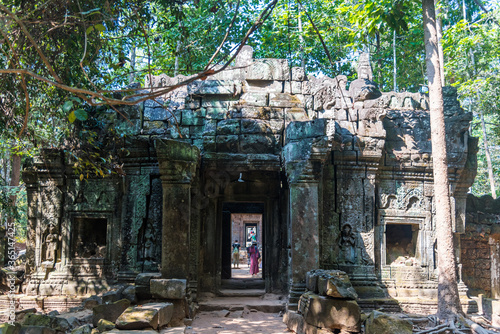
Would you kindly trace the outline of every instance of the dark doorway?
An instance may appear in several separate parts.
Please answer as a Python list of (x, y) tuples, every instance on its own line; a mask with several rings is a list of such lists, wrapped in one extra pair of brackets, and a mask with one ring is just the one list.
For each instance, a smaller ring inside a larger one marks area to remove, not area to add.
[[(261, 252), (262, 262), (264, 252), (263, 248), (265, 237), (263, 225), (265, 224), (264, 217), (264, 203), (232, 202), (223, 202), (222, 227), (222, 261), (221, 279), (229, 279), (233, 277), (232, 270), (232, 244), (237, 239), (241, 246), (241, 250), (240, 254), (245, 256), (242, 260), (246, 261), (246, 253), (247, 239), (257, 241)], [(236, 231), (235, 228), (241, 228), (241, 231)], [(246, 262), (242, 267), (247, 267)], [(246, 220), (245, 217), (253, 217)], [(260, 277), (264, 277), (262, 272)], [(250, 233), (254, 232), (255, 236)], [(264, 266), (260, 269), (263, 270)]]
[(90, 218), (76, 217), (74, 222), (71, 239), (71, 249), (73, 258), (104, 258), (106, 251), (107, 220), (104, 218)]

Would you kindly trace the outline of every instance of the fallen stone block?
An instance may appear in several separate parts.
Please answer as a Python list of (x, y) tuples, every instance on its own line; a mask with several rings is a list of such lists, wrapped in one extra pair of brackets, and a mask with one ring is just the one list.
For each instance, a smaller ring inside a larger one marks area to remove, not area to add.
[(56, 330), (53, 329), (48, 327), (42, 326), (25, 326), (21, 327), (19, 334), (56, 334)]
[(36, 308), (28, 308), (30, 309), (25, 309), (16, 311), (15, 314), (15, 318), (17, 322), (22, 322), (26, 314), (35, 313), (37, 312)]
[(151, 293), (154, 298), (171, 299), (184, 299), (186, 296), (187, 280), (183, 279), (151, 279), (150, 284), (150, 289)]
[(2, 323), (4, 324), (0, 324), (0, 334), (18, 334), (20, 330), (21, 326), (17, 323), (16, 323), (13, 325), (12, 325), (8, 323)]
[(105, 304), (99, 305), (93, 308), (93, 316), (92, 323), (96, 328), (100, 319), (104, 319), (113, 322), (115, 322), (118, 318), (130, 305), (130, 301), (126, 299), (123, 299), (111, 304)]
[(115, 324), (112, 322), (104, 319), (100, 319), (98, 322), (97, 329), (101, 332), (103, 332), (111, 330), (115, 328)]
[(304, 317), (300, 314), (296, 312), (292, 311), (288, 311), (284, 314), (283, 321), (286, 325), (288, 329), (296, 333), (303, 333), (304, 323)]
[[(56, 331), (66, 332), (71, 329), (69, 322), (65, 319), (47, 315), (30, 313), (26, 315), (22, 326), (32, 326), (47, 327)], [(36, 330), (35, 328), (31, 330)]]
[(365, 334), (392, 334), (396, 333), (401, 334), (411, 334), (413, 329), (412, 324), (408, 321), (397, 316), (392, 314), (389, 314), (377, 311), (372, 311), (365, 324)]
[(140, 306), (130, 307), (118, 317), (115, 323), (117, 328), (120, 329), (130, 330), (151, 328), (156, 329), (166, 326), (171, 320), (174, 309), (173, 303), (150, 303)]
[(311, 325), (319, 328), (334, 329), (338, 329), (353, 332), (359, 332), (361, 327), (361, 311), (356, 301), (343, 299), (336, 299), (319, 295), (309, 292), (301, 295), (299, 302), (299, 311), (304, 317), (305, 322)]
[(337, 270), (326, 270), (318, 274), (318, 294), (325, 296), (329, 296), (335, 298), (356, 300), (358, 296), (350, 281), (348, 276), (345, 272)]
[(92, 327), (88, 324), (87, 324), (76, 328), (71, 331), (71, 334), (90, 334), (92, 331)]
[(158, 273), (140, 273), (142, 274), (138, 274), (135, 280), (135, 284), (136, 290), (135, 288), (136, 295), (139, 300), (144, 299), (149, 299), (152, 297), (150, 291), (150, 280), (154, 278), (155, 279), (160, 279), (162, 274)]
[(135, 286), (128, 286), (123, 290), (122, 295), (123, 298), (127, 299), (133, 304), (137, 303), (137, 299)]
[(125, 288), (125, 286), (122, 286), (118, 288), (118, 289), (110, 291), (107, 292), (102, 295), (102, 302), (105, 304), (113, 303), (121, 299), (123, 299), (122, 294), (122, 293)]

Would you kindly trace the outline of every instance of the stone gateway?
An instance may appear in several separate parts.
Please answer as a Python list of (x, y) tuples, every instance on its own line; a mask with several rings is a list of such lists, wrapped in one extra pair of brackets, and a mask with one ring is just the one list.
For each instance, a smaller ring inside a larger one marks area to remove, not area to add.
[[(121, 157), (124, 176), (81, 179), (73, 173), (71, 157), (56, 149), (46, 149), (23, 173), (29, 200), (29, 227), (27, 248), (27, 295), (66, 296), (58, 302), (70, 307), (71, 297), (95, 294), (118, 282), (136, 282), (136, 293), (151, 296), (150, 281), (185, 283), (187, 303), (194, 303), (199, 292), (219, 292), (222, 280), (231, 277), (231, 213), (262, 214), (259, 244), (262, 256), (262, 274), (266, 291), (286, 294), (288, 310), (298, 310), (301, 295), (306, 291), (306, 273), (320, 269), (346, 272), (361, 309), (401, 310), (419, 313), (432, 313), (436, 310), (437, 274), (435, 204), (433, 186), (428, 97), (419, 93), (380, 92), (374, 82), (366, 56), (359, 66), (359, 78), (349, 84), (345, 75), (334, 78), (307, 76), (302, 68), (290, 67), (285, 59), (253, 59), (251, 47), (245, 47), (233, 66), (204, 80), (198, 80), (156, 99), (120, 109), (127, 119), (110, 113), (102, 116), (112, 127), (131, 127)], [(454, 230), (460, 264), (460, 235), (465, 233), (466, 197), (475, 175), (475, 156), (477, 141), (469, 136), (468, 129), (472, 116), (461, 108), (454, 89), (445, 87), (444, 92)], [(161, 75), (148, 77), (146, 85), (155, 91), (187, 79)], [(302, 296), (304, 310), (315, 303), (352, 303), (317, 295)], [(461, 281), (459, 286), (465, 311), (474, 311), (478, 306), (466, 296), (467, 286)], [(358, 318), (345, 328), (359, 328)]]

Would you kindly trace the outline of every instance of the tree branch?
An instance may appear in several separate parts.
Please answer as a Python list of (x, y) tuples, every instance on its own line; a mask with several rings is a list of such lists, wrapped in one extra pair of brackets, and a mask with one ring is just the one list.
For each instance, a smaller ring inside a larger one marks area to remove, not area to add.
[[(473, 0), (485, 13), (489, 14), (491, 12), (487, 9), (486, 9), (480, 0)], [(493, 17), (491, 17), (492, 21), (498, 26), (500, 26), (499, 22)]]
[(219, 46), (214, 53), (211, 58), (208, 62), (204, 70), (206, 70), (210, 65), (214, 59), (220, 51), (228, 36), (231, 30), (237, 16), (240, 3), (240, 0), (238, 0), (237, 3), (233, 17), (228, 27), (225, 35), (222, 41)]
[(10, 17), (12, 17), (21, 28), (34, 47), (49, 71), (54, 78), (57, 82), (61, 83), (62, 81), (58, 75), (55, 72), (48, 60), (35, 41), (23, 23), (18, 19), (16, 15), (11, 12), (10, 12), (8, 8), (1, 4), (0, 5), (0, 9), (7, 13)]
[[(264, 8), (259, 16), (247, 31), (236, 50), (222, 66), (217, 69), (214, 67), (221, 62), (213, 65), (188, 79), (171, 86), (159, 89), (152, 87), (144, 87), (147, 89), (153, 89), (148, 93), (133, 94), (122, 99), (109, 98), (103, 93), (110, 93), (115, 91), (95, 91), (74, 87), (64, 84), (61, 80), (55, 73), (45, 56), (22, 23), (15, 17), (16, 22), (23, 28), (23, 32), (27, 35), (56, 81), (37, 74), (27, 69), (0, 69), (0, 75), (5, 74), (28, 75), (35, 79), (79, 96), (92, 106), (109, 105), (109, 106), (122, 105), (135, 105), (146, 100), (153, 99), (159, 97), (199, 79), (204, 79), (209, 76), (219, 73), (227, 68), (239, 53), (248, 40), (252, 33), (262, 25), (272, 12), (278, 0), (273, 0)], [(0, 8), (14, 17), (16, 16), (9, 12), (6, 7), (0, 4)]]

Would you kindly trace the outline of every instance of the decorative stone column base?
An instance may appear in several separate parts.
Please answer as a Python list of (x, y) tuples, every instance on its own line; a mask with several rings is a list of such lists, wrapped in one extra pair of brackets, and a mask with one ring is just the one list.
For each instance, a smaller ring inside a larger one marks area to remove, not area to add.
[(306, 290), (306, 284), (304, 283), (292, 283), (290, 289), (288, 300), (286, 307), (287, 311), (296, 311), (298, 310), (298, 306), (299, 300), (301, 296)]

